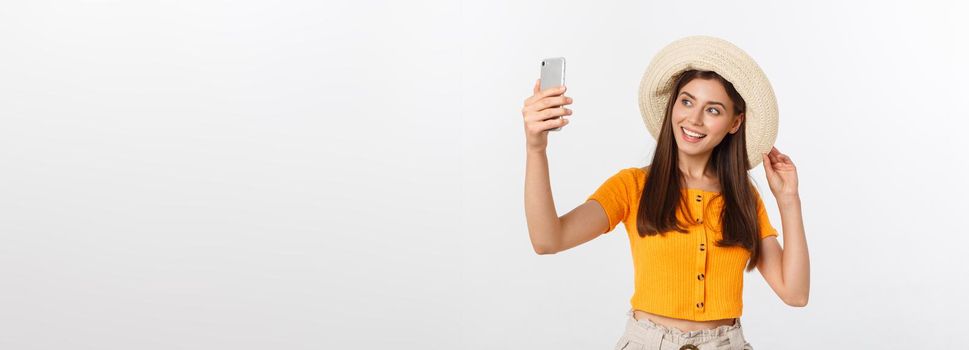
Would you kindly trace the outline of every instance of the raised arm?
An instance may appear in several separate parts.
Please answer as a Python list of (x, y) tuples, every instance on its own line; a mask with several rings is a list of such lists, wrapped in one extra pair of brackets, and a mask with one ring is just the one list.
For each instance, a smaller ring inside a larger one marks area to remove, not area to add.
[[(526, 99), (522, 111), (526, 135), (526, 169), (524, 189), (524, 197), (525, 211), (529, 235), (534, 251), (538, 254), (553, 254), (588, 241), (603, 233), (608, 225), (608, 219), (602, 208), (594, 201), (587, 201), (560, 218), (555, 208), (551, 190), (546, 150), (547, 144), (548, 130), (567, 124), (567, 119), (563, 116), (572, 114), (570, 110), (560, 106), (570, 104), (572, 99), (564, 95), (565, 87), (548, 89), (540, 92), (540, 82), (536, 81), (533, 90), (533, 95)], [(558, 116), (563, 118), (552, 119)]]
[(529, 153), (526, 168), (525, 199), (525, 209), (530, 238), (534, 249), (537, 254), (552, 254), (569, 249), (589, 241), (605, 232), (609, 224), (608, 218), (600, 204), (593, 200), (589, 200), (573, 209), (561, 217), (557, 215), (554, 205), (549, 182), (547, 159), (545, 153)]
[(806, 306), (809, 298), (810, 282), (810, 270), (809, 257), (801, 209), (801, 203), (797, 188), (797, 179), (796, 168), (790, 158), (775, 148), (768, 154), (763, 156), (765, 171), (772, 191), (777, 201), (782, 223), (783, 249), (775, 236), (763, 239), (761, 247), (761, 259), (758, 263), (757, 268), (773, 290), (788, 305), (798, 307)]

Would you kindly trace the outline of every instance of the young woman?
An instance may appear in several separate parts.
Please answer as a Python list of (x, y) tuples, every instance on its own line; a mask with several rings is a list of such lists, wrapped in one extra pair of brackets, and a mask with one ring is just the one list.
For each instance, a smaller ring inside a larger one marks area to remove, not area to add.
[[(609, 178), (582, 204), (559, 218), (552, 200), (546, 154), (547, 130), (567, 124), (572, 99), (564, 94), (565, 87), (539, 91), (539, 81), (522, 107), (527, 141), (525, 207), (530, 239), (537, 254), (552, 254), (572, 248), (612, 230), (623, 221), (630, 241), (635, 273), (635, 289), (627, 315), (626, 329), (615, 349), (754, 349), (743, 335), (741, 323), (743, 274), (756, 267), (777, 296), (787, 305), (801, 307), (807, 304), (809, 288), (809, 260), (798, 195), (796, 169), (791, 158), (771, 146), (776, 136), (777, 110), (772, 88), (760, 68), (741, 49), (719, 38), (696, 36), (674, 41), (653, 58), (640, 86), (640, 104), (645, 124), (658, 143), (650, 165), (624, 168)], [(747, 172), (761, 162), (781, 214), (784, 247), (777, 240), (778, 233), (768, 220), (766, 209)]]

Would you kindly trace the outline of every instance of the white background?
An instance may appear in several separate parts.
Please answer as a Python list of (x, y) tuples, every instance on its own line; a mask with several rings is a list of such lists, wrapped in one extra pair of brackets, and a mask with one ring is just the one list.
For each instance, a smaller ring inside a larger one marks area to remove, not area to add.
[[(537, 75), (541, 57), (566, 56), (568, 95), (574, 98), (572, 123), (551, 137), (548, 151), (555, 203), (560, 215), (576, 206), (618, 169), (648, 164), (655, 144), (643, 125), (636, 102), (638, 82), (652, 55), (668, 42), (686, 35), (707, 34), (731, 40), (755, 58), (773, 83), (781, 112), (777, 147), (796, 162), (811, 263), (811, 299), (805, 308), (786, 307), (756, 272), (746, 274), (743, 322), (747, 339), (757, 349), (877, 348), (901, 349), (964, 345), (968, 290), (966, 252), (967, 105), (969, 9), (955, 2), (817, 2), (782, 5), (776, 2), (617, 2), (409, 1), (405, 2), (231, 1), (3, 1), (0, 13), (0, 349), (302, 349), (375, 348), (430, 349), (610, 349), (622, 332), (632, 290), (632, 264), (624, 228), (556, 255), (537, 256), (530, 245), (523, 209), (524, 139), (520, 109)], [(776, 228), (783, 228), (761, 168), (752, 170)]]

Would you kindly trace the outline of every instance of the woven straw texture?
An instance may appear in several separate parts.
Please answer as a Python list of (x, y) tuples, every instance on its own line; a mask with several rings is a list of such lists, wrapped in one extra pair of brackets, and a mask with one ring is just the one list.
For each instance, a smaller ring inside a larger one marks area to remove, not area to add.
[(778, 110), (775, 95), (771, 85), (764, 72), (748, 54), (730, 42), (719, 38), (699, 35), (682, 38), (669, 44), (658, 52), (648, 66), (641, 80), (639, 91), (639, 104), (644, 123), (654, 139), (658, 139), (666, 107), (674, 87), (675, 79), (682, 72), (693, 69), (699, 70), (714, 71), (733, 84), (746, 103), (746, 144), (749, 161), (748, 169), (752, 169), (762, 162), (761, 154), (770, 151), (777, 137), (778, 119)]

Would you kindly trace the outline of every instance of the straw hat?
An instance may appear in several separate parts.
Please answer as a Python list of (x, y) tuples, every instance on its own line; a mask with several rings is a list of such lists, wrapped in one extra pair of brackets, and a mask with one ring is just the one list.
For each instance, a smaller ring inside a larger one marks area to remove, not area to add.
[(714, 71), (733, 84), (746, 103), (746, 144), (750, 170), (762, 162), (761, 154), (770, 151), (776, 139), (778, 123), (778, 109), (773, 89), (765, 74), (753, 59), (745, 52), (730, 42), (719, 38), (707, 36), (689, 36), (672, 42), (658, 52), (651, 61), (642, 78), (639, 89), (639, 106), (645, 125), (654, 138), (658, 140), (666, 108), (677, 78), (682, 71), (695, 70)]

